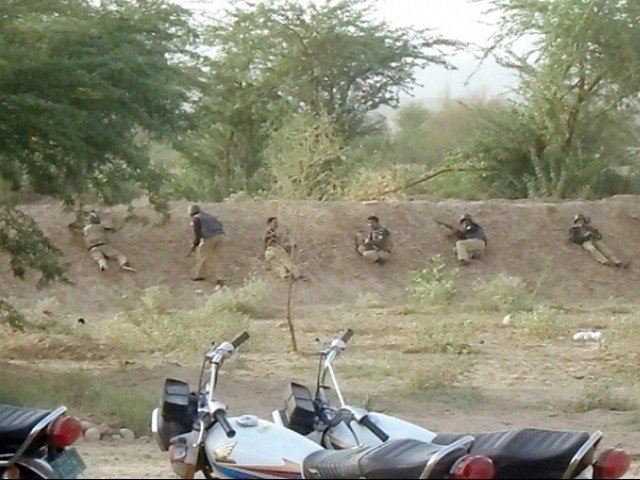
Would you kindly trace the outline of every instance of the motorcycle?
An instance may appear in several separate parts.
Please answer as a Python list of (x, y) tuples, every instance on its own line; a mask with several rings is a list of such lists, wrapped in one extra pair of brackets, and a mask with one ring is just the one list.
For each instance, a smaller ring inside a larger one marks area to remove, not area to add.
[(20, 408), (13, 406), (0, 404), (0, 478), (5, 479), (34, 478), (54, 479), (63, 478), (77, 478), (86, 467), (76, 449), (70, 446), (82, 435), (82, 425), (77, 418), (66, 415), (67, 409), (63, 405), (52, 411)]
[[(401, 438), (409, 438), (446, 446), (470, 434), (436, 433), (391, 416), (351, 406), (346, 403), (335, 374), (332, 363), (346, 347), (354, 332), (348, 329), (320, 353), (315, 396), (306, 386), (292, 382), (286, 389), (284, 407), (271, 412), (274, 423), (303, 435), (329, 450), (335, 450), (378, 445)], [(596, 451), (603, 437), (603, 432), (562, 431), (528, 428), (471, 434), (476, 440), (470, 450), (470, 454), (491, 458), (495, 468), (495, 478), (605, 478), (612, 479), (621, 478), (629, 468), (630, 457), (624, 450), (613, 448), (604, 449), (596, 459)], [(333, 388), (340, 407), (333, 406), (327, 394)], [(291, 407), (304, 404), (304, 416)], [(327, 385), (327, 376), (331, 381), (331, 385)]]
[[(446, 446), (436, 445), (413, 439), (401, 439), (374, 446), (360, 447), (338, 451), (329, 451), (307, 438), (292, 430), (250, 415), (227, 417), (227, 406), (217, 400), (215, 395), (219, 371), (223, 364), (249, 336), (246, 330), (232, 340), (210, 348), (205, 355), (201, 371), (198, 390), (191, 392), (187, 383), (173, 379), (166, 379), (160, 407), (154, 409), (151, 416), (151, 429), (159, 450), (166, 451), (173, 471), (181, 478), (193, 478), (196, 472), (202, 472), (206, 478), (314, 478), (453, 478), (458, 479), (493, 478), (493, 465), (489, 458), (468, 453), (475, 440), (472, 436), (465, 436)], [(293, 406), (292, 415), (306, 415), (305, 405)], [(208, 367), (208, 381), (204, 374)]]

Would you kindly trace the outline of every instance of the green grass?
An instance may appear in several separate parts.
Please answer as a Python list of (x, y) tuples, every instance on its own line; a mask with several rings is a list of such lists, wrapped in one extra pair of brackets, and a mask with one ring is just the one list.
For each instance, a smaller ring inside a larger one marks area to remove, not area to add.
[(29, 371), (29, 375), (3, 372), (2, 381), (0, 385), (0, 403), (4, 403), (19, 406), (46, 409), (51, 409), (63, 405), (67, 407), (69, 414), (98, 423), (106, 423), (113, 428), (128, 428), (138, 435), (148, 434), (150, 413), (157, 404), (159, 399), (134, 388), (115, 386), (82, 372), (52, 372)]

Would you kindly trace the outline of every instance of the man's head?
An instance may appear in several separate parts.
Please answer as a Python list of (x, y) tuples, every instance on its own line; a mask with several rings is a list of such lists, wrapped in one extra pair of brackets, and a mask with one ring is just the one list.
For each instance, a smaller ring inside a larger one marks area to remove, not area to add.
[(188, 209), (188, 215), (192, 217), (200, 212), (200, 208), (199, 206), (194, 204), (195, 205), (191, 205)]
[(378, 227), (379, 225), (379, 219), (378, 217), (374, 215), (370, 215), (367, 220), (367, 221), (369, 228), (373, 229)]
[(277, 229), (278, 225), (278, 222), (277, 217), (269, 217), (267, 221), (267, 226), (274, 230)]
[(466, 213), (460, 217), (460, 224), (462, 224), (464, 225), (473, 221), (472, 217), (470, 214)]
[(100, 224), (101, 220), (99, 215), (95, 212), (92, 212), (89, 217), (89, 220), (91, 224)]
[(576, 224), (582, 225), (586, 225), (590, 223), (590, 218), (581, 213), (574, 215), (573, 223)]

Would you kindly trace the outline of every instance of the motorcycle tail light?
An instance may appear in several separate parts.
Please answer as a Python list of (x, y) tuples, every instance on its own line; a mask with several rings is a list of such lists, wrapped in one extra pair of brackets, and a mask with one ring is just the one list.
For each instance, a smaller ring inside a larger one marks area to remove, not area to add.
[(73, 444), (82, 434), (82, 426), (80, 421), (76, 417), (66, 416), (64, 417), (59, 417), (52, 423), (48, 433), (49, 437), (49, 445), (54, 448), (60, 449)]
[(7, 467), (1, 478), (4, 479), (12, 480), (16, 479), (20, 479), (20, 470), (14, 465), (10, 465), (12, 466)]
[(594, 466), (594, 478), (603, 479), (619, 479), (626, 473), (630, 465), (630, 458), (627, 452), (621, 449), (610, 448), (602, 452), (599, 457)]
[(457, 460), (450, 472), (452, 479), (490, 479), (494, 477), (495, 473), (495, 468), (493, 462), (490, 458), (480, 455), (467, 455)]

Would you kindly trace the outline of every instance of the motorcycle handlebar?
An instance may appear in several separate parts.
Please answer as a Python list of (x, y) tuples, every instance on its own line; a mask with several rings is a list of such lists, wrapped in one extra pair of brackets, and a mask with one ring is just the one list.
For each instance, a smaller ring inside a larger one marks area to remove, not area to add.
[(340, 340), (345, 343), (345, 344), (349, 342), (349, 341), (352, 337), (354, 333), (352, 329), (348, 328), (350, 329), (345, 330), (340, 337)]
[(230, 342), (236, 349), (242, 344), (249, 338), (249, 332), (245, 330), (239, 334)]
[(214, 413), (214, 417), (221, 426), (225, 433), (228, 438), (232, 438), (236, 435), (235, 431), (228, 420), (226, 414), (223, 410), (218, 410)]
[(385, 442), (390, 438), (384, 431), (374, 424), (368, 415), (365, 415), (359, 422), (368, 429), (377, 437), (383, 442)]

